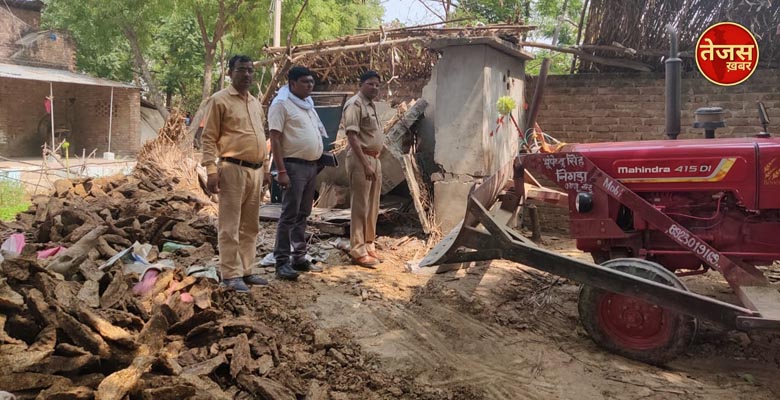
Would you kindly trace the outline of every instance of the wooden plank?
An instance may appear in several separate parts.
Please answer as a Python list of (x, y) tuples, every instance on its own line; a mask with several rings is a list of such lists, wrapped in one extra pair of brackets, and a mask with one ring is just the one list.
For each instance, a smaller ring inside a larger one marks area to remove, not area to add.
[(403, 154), (402, 147), (402, 142), (403, 138), (407, 133), (410, 127), (418, 120), (423, 117), (425, 109), (426, 109), (428, 104), (426, 100), (422, 99), (418, 99), (400, 119), (386, 132), (385, 146), (397, 159)]
[(423, 193), (428, 193), (421, 188), (422, 177), (421, 175), (413, 154), (405, 154), (401, 156), (402, 165), (408, 186), (412, 197), (413, 203), (418, 215), (419, 220), (423, 229), (424, 233), (428, 234), (432, 231), (432, 227), (423, 203)]
[(524, 181), (536, 187), (543, 187), (537, 179), (526, 169), (524, 169)]
[(526, 183), (525, 188), (525, 193), (528, 200), (548, 203), (562, 207), (568, 207), (568, 195), (567, 193), (543, 187), (534, 187)]

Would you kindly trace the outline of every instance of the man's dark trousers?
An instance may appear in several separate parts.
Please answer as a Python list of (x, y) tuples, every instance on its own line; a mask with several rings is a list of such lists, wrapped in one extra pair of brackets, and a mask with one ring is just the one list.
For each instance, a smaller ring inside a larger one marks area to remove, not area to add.
[(293, 265), (304, 261), (307, 249), (307, 243), (305, 239), (305, 231), (307, 224), (307, 219), (312, 210), (317, 172), (317, 161), (308, 162), (296, 159), (285, 159), (284, 164), (291, 183), (283, 193), (282, 202), (282, 211), (278, 222), (276, 242), (274, 253), (277, 267), (289, 262)]

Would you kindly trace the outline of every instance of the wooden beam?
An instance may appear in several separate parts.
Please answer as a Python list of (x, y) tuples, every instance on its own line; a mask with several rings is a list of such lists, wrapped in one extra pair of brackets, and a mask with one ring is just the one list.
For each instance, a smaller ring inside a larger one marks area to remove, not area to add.
[[(293, 63), (298, 61), (304, 57), (315, 54), (319, 56), (329, 54), (343, 52), (368, 50), (381, 47), (407, 43), (419, 43), (427, 40), (427, 38), (421, 37), (410, 37), (401, 39), (384, 41), (385, 42), (374, 42), (352, 45), (338, 46), (327, 48), (317, 49), (301, 52), (295, 52), (292, 58)], [(263, 59), (264, 60), (255, 61), (254, 65), (257, 66), (272, 64), (284, 58), (286, 56), (275, 56), (275, 57)]]
[(422, 176), (417, 165), (414, 154), (405, 154), (401, 156), (402, 165), (407, 185), (410, 191), (415, 208), (424, 233), (429, 234), (432, 230), (431, 222), (429, 218), (423, 202), (425, 200), (429, 205), (432, 200), (431, 198), (423, 199), (423, 194), (428, 192), (422, 188), (423, 183)]
[(535, 42), (521, 42), (520, 45), (525, 46), (545, 49), (565, 53), (573, 54), (585, 60), (600, 64), (630, 69), (643, 72), (652, 72), (653, 68), (646, 64), (640, 62), (622, 59), (615, 59), (596, 56), (589, 54), (577, 49), (567, 47), (553, 46), (548, 44)]
[[(647, 49), (637, 50), (623, 47), (604, 45), (582, 45), (580, 46), (583, 50), (594, 51), (606, 51), (623, 54), (628, 54), (632, 55), (635, 54), (642, 56), (664, 57), (668, 55), (668, 50), (654, 49)], [(685, 52), (680, 52), (679, 55), (682, 58), (693, 58), (693, 54), (687, 51)]]
[[(376, 42), (383, 40), (397, 40), (414, 36), (418, 38), (439, 37), (445, 37), (455, 33), (471, 33), (474, 37), (519, 34), (535, 29), (538, 26), (526, 25), (498, 24), (475, 27), (433, 28), (409, 27), (386, 31), (384, 36), (380, 31), (373, 31), (368, 33), (346, 36), (334, 39), (299, 45), (292, 47), (292, 53), (305, 52), (319, 49), (363, 43)], [(287, 52), (287, 47), (267, 47), (263, 50), (268, 54), (281, 54)]]

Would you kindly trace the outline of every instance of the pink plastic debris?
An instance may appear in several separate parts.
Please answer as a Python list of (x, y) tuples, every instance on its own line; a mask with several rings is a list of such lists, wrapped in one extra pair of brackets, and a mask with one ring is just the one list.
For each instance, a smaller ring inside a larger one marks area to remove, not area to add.
[(132, 290), (135, 295), (144, 295), (150, 291), (153, 287), (161, 271), (154, 269), (148, 269), (144, 274), (141, 280), (135, 285)]
[(61, 246), (57, 246), (57, 247), (39, 251), (37, 253), (37, 258), (39, 259), (43, 259), (51, 257), (56, 255), (65, 250), (66, 248)]
[(7, 253), (11, 254), (20, 255), (24, 248), (26, 243), (24, 234), (18, 233), (14, 233), (7, 239), (3, 242), (0, 248)]

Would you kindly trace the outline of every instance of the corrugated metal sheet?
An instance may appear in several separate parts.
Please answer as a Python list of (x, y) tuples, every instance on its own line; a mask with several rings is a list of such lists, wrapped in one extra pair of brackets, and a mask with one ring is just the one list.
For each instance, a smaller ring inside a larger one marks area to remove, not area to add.
[(127, 84), (94, 77), (84, 74), (75, 73), (64, 70), (9, 64), (0, 63), (0, 78), (22, 79), (27, 80), (80, 84), (97, 86), (127, 88), (132, 89), (138, 89), (137, 86)]

